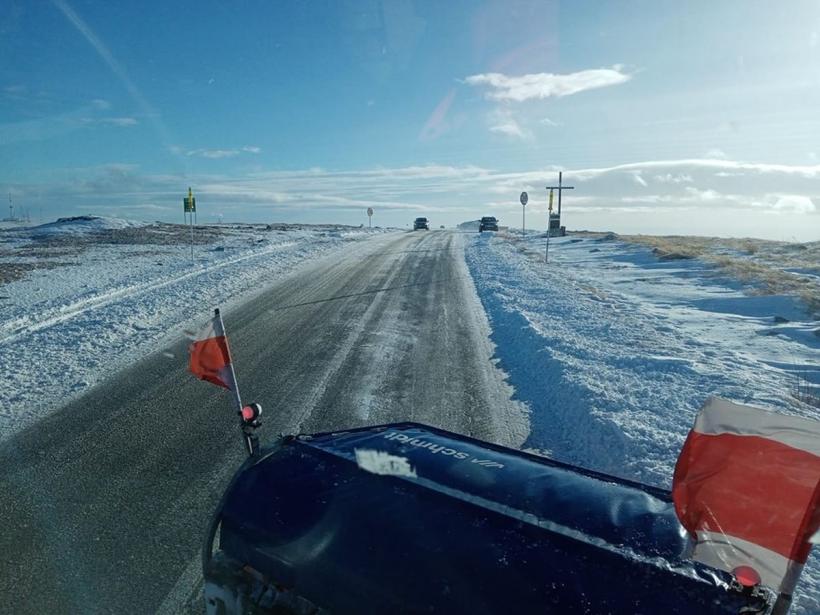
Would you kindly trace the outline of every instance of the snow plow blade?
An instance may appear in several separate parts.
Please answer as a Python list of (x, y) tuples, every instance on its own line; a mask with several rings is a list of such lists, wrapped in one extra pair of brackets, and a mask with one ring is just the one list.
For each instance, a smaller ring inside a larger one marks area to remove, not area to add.
[(736, 613), (751, 605), (751, 612), (765, 612), (766, 604), (730, 587), (730, 576), (687, 560), (688, 542), (676, 518), (669, 492), (418, 424), (398, 424), (305, 436), (288, 437), (243, 465), (227, 490), (213, 521), (203, 557), (206, 607), (208, 613), (492, 613), (517, 612), (592, 613)]

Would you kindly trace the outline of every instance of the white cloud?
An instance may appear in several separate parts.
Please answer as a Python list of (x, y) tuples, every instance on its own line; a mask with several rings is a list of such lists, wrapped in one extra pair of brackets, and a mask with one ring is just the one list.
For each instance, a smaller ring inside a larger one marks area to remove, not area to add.
[(90, 104), (97, 109), (102, 110), (106, 110), (110, 109), (111, 105), (107, 100), (103, 99), (93, 99)]
[(260, 147), (256, 146), (249, 146), (245, 145), (247, 146), (242, 147), (242, 151), (250, 153), (257, 154), (261, 152), (262, 151)]
[(562, 125), (562, 124), (553, 120), (548, 117), (545, 117), (540, 120), (539, 121), (540, 124), (552, 127), (558, 127)]
[(469, 85), (487, 88), (486, 97), (492, 100), (521, 102), (534, 99), (543, 99), (566, 96), (593, 89), (625, 83), (631, 79), (631, 75), (624, 72), (622, 65), (616, 65), (610, 68), (594, 69), (565, 74), (541, 73), (527, 74), (519, 76), (508, 76), (501, 73), (487, 73), (468, 76), (464, 81)]
[(722, 199), (726, 199), (726, 195), (723, 195), (712, 189), (706, 189), (704, 190), (689, 186), (685, 188), (686, 193), (692, 200), (704, 202), (714, 202)]
[(773, 208), (779, 211), (791, 211), (795, 213), (812, 213), (816, 211), (816, 207), (811, 198), (801, 195), (780, 195), (774, 203)]

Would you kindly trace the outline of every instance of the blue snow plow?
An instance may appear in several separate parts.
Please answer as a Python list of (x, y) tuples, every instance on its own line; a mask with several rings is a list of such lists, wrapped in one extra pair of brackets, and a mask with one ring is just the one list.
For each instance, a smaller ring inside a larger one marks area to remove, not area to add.
[(770, 609), (766, 598), (743, 590), (729, 574), (694, 563), (687, 558), (689, 542), (676, 517), (669, 492), (418, 424), (402, 423), (346, 431), (288, 437), (249, 459), (234, 476), (213, 519), (203, 556), (207, 613), (588, 613), (592, 614), (765, 613)]

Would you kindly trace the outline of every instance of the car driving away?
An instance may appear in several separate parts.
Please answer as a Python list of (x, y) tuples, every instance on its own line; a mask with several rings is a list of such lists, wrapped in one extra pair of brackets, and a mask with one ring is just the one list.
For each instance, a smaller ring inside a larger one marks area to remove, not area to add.
[(429, 223), (427, 217), (420, 217), (415, 219), (414, 224), (413, 230), (421, 230), (419, 229), (429, 230)]
[(486, 216), (481, 218), (479, 225), (479, 233), (485, 231), (498, 231), (498, 222), (496, 218), (492, 216)]

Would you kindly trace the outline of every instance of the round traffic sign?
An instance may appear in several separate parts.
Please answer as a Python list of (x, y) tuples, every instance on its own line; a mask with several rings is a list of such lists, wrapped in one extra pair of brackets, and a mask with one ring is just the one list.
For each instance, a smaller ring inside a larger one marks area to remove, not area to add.
[(528, 196), (527, 192), (522, 192), (520, 196), (520, 200), (521, 204), (525, 206), (527, 204), (528, 200)]
[(368, 216), (372, 216), (373, 214), (373, 209), (370, 207), (368, 207), (367, 212)]

